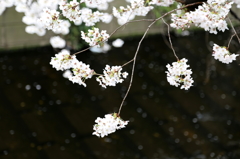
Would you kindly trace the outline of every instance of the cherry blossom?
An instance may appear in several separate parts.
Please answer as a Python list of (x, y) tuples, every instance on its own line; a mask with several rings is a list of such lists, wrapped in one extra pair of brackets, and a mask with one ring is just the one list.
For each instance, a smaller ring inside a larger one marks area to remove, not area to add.
[(119, 39), (114, 40), (112, 43), (113, 46), (119, 48), (117, 47), (122, 47), (124, 43), (124, 41), (123, 40), (118, 38)]
[(90, 69), (90, 66), (80, 61), (73, 61), (71, 67), (72, 65), (73, 76), (70, 76), (69, 79), (71, 81), (74, 83), (76, 83), (80, 85), (83, 85), (85, 88), (86, 86), (85, 80), (91, 78), (95, 73), (94, 71)]
[(228, 14), (233, 3), (227, 0), (220, 1), (218, 0), (208, 0), (207, 3), (204, 3), (198, 7), (195, 11), (185, 12), (185, 13), (182, 11), (178, 11), (177, 14), (172, 14), (172, 18), (173, 24), (172, 22), (171, 27), (179, 29), (189, 28), (191, 24), (193, 24), (198, 27), (200, 27), (211, 33), (217, 34), (217, 29), (220, 31), (224, 31), (228, 28), (225, 19)]
[(231, 53), (225, 48), (227, 47), (220, 47), (219, 45), (215, 44), (214, 43), (213, 49), (213, 53), (212, 55), (215, 59), (220, 61), (220, 62), (228, 64), (234, 61), (235, 59), (236, 61), (236, 57), (240, 55), (232, 53)]
[(96, 45), (100, 47), (100, 45), (104, 42), (108, 40), (109, 36), (106, 32), (106, 30), (102, 30), (100, 33), (98, 28), (93, 28), (93, 30), (90, 30), (89, 28), (88, 33), (83, 33), (85, 32), (81, 31), (81, 35), (82, 39), (86, 41), (90, 46), (94, 46)]
[(96, 123), (93, 127), (94, 133), (93, 131), (93, 135), (100, 137), (104, 138), (103, 137), (115, 132), (117, 130), (123, 128), (127, 125), (129, 121), (124, 121), (119, 117), (117, 113), (112, 113), (114, 114), (106, 114), (104, 118), (102, 118), (98, 117), (95, 121)]
[(167, 75), (167, 80), (170, 84), (171, 85), (178, 87), (181, 83), (183, 85), (179, 88), (187, 90), (191, 87), (193, 83), (193, 79), (191, 77), (192, 72), (191, 69), (188, 69), (189, 65), (186, 64), (186, 63), (188, 60), (184, 58), (180, 60), (176, 62), (173, 62), (171, 67), (168, 63), (166, 67), (167, 67), (168, 71), (166, 71)]
[(58, 70), (66, 70), (73, 67), (73, 64), (77, 62), (76, 56), (74, 55), (70, 55), (70, 52), (68, 50), (64, 49), (62, 51), (55, 55), (55, 57), (52, 57), (50, 63), (54, 69), (55, 67), (57, 71)]
[(71, 21), (76, 22), (74, 21), (79, 21), (79, 20), (81, 17), (81, 10), (79, 10), (79, 5), (80, 3), (75, 0), (73, 0), (68, 3), (67, 2), (66, 0), (62, 0), (60, 3), (59, 9), (62, 11), (63, 16), (64, 16), (70, 20)]
[(120, 66), (113, 66), (111, 67), (108, 65), (107, 64), (104, 70), (104, 75), (102, 75), (96, 78), (96, 79), (102, 87), (106, 88), (106, 86), (116, 86), (117, 83), (121, 83), (125, 80), (122, 78), (126, 78), (128, 74), (127, 72), (123, 72), (122, 74), (121, 70), (122, 72), (122, 67)]
[(66, 41), (60, 37), (58, 36), (53, 36), (55, 37), (51, 37), (50, 40), (50, 44), (51, 44), (53, 48), (64, 48), (66, 44)]

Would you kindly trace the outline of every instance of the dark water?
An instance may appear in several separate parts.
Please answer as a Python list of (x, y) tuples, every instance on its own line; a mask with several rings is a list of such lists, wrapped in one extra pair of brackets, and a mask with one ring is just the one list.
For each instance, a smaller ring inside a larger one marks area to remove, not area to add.
[[(86, 88), (73, 84), (62, 76), (62, 72), (58, 72), (49, 65), (50, 58), (54, 55), (54, 51), (49, 47), (9, 52), (0, 54), (0, 82), (1, 86), (0, 97), (0, 159), (112, 159), (240, 159), (240, 88), (239, 59), (234, 63), (226, 65), (213, 60), (206, 44), (213, 41), (220, 45), (226, 44), (229, 32), (216, 36), (209, 36), (207, 41), (204, 31), (198, 33), (192, 33), (190, 37), (181, 37), (173, 36), (173, 43), (179, 57), (188, 59), (193, 71), (194, 85), (188, 92), (169, 85), (166, 80), (166, 64), (176, 61), (171, 50), (167, 47), (161, 35), (151, 36), (145, 39), (140, 50), (136, 66), (136, 71), (132, 88), (121, 113), (122, 118), (131, 122), (124, 128), (104, 138), (99, 138), (92, 135), (94, 120), (98, 117), (102, 117), (108, 113), (117, 112), (123, 96), (126, 91), (129, 80), (115, 87), (110, 87), (106, 90), (102, 89), (94, 79), (88, 81)], [(108, 54), (93, 54), (89, 52), (79, 55), (78, 59), (90, 64), (93, 69), (100, 73), (106, 64), (115, 65), (121, 65), (132, 58), (140, 37), (125, 40), (124, 48), (112, 49)], [(237, 53), (239, 45), (233, 40), (230, 51)], [(130, 72), (131, 64), (123, 69)]]

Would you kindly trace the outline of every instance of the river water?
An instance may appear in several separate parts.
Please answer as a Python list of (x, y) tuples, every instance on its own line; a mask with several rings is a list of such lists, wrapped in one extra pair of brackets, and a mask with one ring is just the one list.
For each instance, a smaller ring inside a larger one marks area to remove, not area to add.
[[(57, 71), (49, 65), (50, 59), (56, 53), (51, 47), (47, 47), (1, 52), (0, 57), (1, 88), (0, 107), (0, 158), (9, 159), (115, 159), (240, 159), (240, 91), (239, 56), (233, 64), (226, 65), (214, 60), (208, 47), (214, 42), (220, 45), (226, 45), (231, 33), (226, 33), (216, 36), (208, 35), (203, 32), (191, 32), (189, 36), (172, 35), (172, 42), (179, 58), (187, 58), (193, 72), (194, 86), (187, 91), (169, 85), (166, 79), (166, 64), (176, 61), (172, 51), (167, 45), (168, 37), (157, 35), (148, 36), (143, 42), (138, 55), (132, 88), (121, 111), (121, 118), (130, 121), (126, 128), (117, 131), (104, 138), (99, 138), (92, 135), (94, 122), (97, 117), (103, 117), (108, 113), (117, 112), (122, 99), (129, 84), (129, 78), (124, 82), (116, 87), (110, 87), (103, 90), (94, 79), (87, 81), (87, 88), (74, 84), (62, 77), (62, 72)], [(78, 55), (78, 59), (90, 64), (95, 71), (101, 73), (106, 64), (113, 65), (121, 65), (133, 58), (138, 43), (141, 37), (126, 38), (123, 48), (114, 48), (106, 54), (95, 54), (88, 52)], [(234, 38), (230, 48), (231, 52), (239, 53), (239, 45)], [(130, 64), (122, 69), (130, 73), (132, 65)]]

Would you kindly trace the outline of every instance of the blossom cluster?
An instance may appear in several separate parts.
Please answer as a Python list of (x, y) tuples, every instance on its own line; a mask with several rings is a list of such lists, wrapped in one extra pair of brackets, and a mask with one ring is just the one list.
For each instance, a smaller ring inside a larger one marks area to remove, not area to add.
[(95, 135), (99, 137), (103, 137), (108, 135), (109, 134), (113, 133), (117, 130), (123, 128), (127, 125), (129, 121), (124, 121), (119, 117), (117, 113), (112, 113), (114, 114), (106, 114), (104, 118), (102, 118), (98, 117), (95, 121), (97, 123), (93, 126), (93, 130), (96, 132), (93, 132), (93, 135)]
[(213, 52), (212, 56), (217, 60), (222, 61), (220, 62), (228, 64), (234, 61), (235, 59), (236, 61), (236, 57), (240, 55), (236, 54), (233, 53), (232, 54), (225, 48), (227, 47), (220, 47), (219, 45), (215, 44), (214, 44), (213, 48)]
[(146, 16), (149, 11), (153, 9), (153, 6), (147, 6), (144, 0), (132, 0), (130, 1), (131, 5), (129, 6), (128, 4), (127, 7), (120, 6), (118, 10), (116, 7), (113, 7), (113, 15), (118, 19), (118, 23), (121, 25), (125, 23), (130, 20), (134, 19), (136, 15), (137, 16)]
[(104, 75), (102, 75), (96, 78), (96, 79), (102, 87), (106, 88), (106, 86), (116, 86), (117, 83), (121, 83), (123, 82), (123, 78), (126, 78), (128, 74), (127, 72), (123, 72), (122, 74), (121, 70), (122, 72), (122, 67), (120, 66), (114, 66), (110, 67), (109, 65), (106, 65), (104, 72)]
[(98, 28), (93, 28), (93, 30), (90, 30), (89, 28), (88, 33), (83, 33), (85, 32), (81, 31), (81, 38), (87, 42), (90, 46), (97, 46), (95, 45), (99, 46), (104, 42), (108, 40), (109, 36), (110, 35), (106, 33), (106, 30), (102, 30), (100, 33)]
[(85, 80), (92, 77), (92, 74), (93, 76), (95, 72), (89, 68), (89, 65), (87, 65), (80, 61), (78, 61), (75, 55), (70, 55), (70, 53), (68, 50), (64, 49), (62, 51), (55, 55), (55, 57), (52, 57), (50, 63), (54, 69), (55, 68), (57, 70), (63, 70), (61, 71), (67, 70), (72, 68), (73, 74), (69, 73), (67, 78), (74, 83), (77, 83), (86, 87)]
[(59, 8), (62, 12), (63, 16), (64, 16), (70, 20), (71, 21), (75, 22), (79, 21), (81, 13), (81, 10), (79, 10), (79, 5), (80, 3), (75, 0), (73, 0), (68, 3), (67, 4), (67, 0), (62, 0), (59, 4)]
[(168, 70), (167, 72), (166, 70), (167, 76), (167, 80), (170, 84), (171, 85), (178, 87), (181, 83), (183, 85), (179, 88), (187, 90), (192, 86), (193, 82), (193, 80), (191, 76), (192, 73), (191, 69), (188, 69), (189, 65), (186, 64), (186, 63), (188, 60), (184, 58), (176, 62), (173, 62), (172, 65), (168, 64), (166, 66)]
[(216, 0), (208, 0), (207, 3), (204, 3), (201, 5), (194, 11), (187, 12), (183, 13), (183, 11), (178, 11), (177, 14), (172, 14), (172, 20), (171, 27), (179, 29), (183, 29), (187, 27), (190, 27), (191, 23), (198, 27), (200, 27), (211, 33), (217, 34), (217, 29), (220, 31), (224, 31), (228, 28), (225, 19), (228, 14), (233, 3), (228, 0), (220, 0), (222, 1)]

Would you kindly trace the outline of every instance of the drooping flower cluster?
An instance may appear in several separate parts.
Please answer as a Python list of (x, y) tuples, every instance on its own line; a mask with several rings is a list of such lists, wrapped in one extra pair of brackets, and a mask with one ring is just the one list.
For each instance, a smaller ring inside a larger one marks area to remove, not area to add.
[(193, 80), (191, 76), (192, 73), (191, 69), (188, 69), (189, 65), (186, 64), (186, 63), (188, 60), (184, 58), (176, 62), (173, 62), (172, 65), (168, 64), (166, 66), (168, 70), (167, 72), (166, 70), (167, 76), (167, 80), (170, 84), (171, 85), (178, 87), (181, 83), (183, 85), (179, 88), (187, 90), (192, 86), (193, 82)]
[(214, 44), (213, 48), (213, 52), (212, 57), (213, 55), (214, 59), (221, 61), (223, 63), (229, 64), (230, 63), (234, 61), (235, 59), (236, 61), (236, 57), (240, 55), (232, 53), (231, 53), (225, 48), (227, 47), (220, 47), (219, 45), (215, 44)]
[(114, 114), (106, 114), (104, 118), (102, 118), (98, 117), (95, 121), (97, 124), (96, 123), (93, 127), (93, 131), (94, 129), (93, 135), (95, 135), (99, 137), (103, 137), (108, 135), (109, 134), (113, 133), (117, 130), (123, 128), (127, 125), (129, 121), (124, 121), (119, 117), (117, 113), (112, 113)]
[(227, 0), (208, 0), (207, 3), (204, 3), (198, 7), (195, 11), (185, 12), (187, 13), (182, 13), (182, 11), (178, 11), (177, 14), (172, 14), (172, 19), (173, 23), (171, 23), (171, 27), (179, 29), (182, 29), (190, 27), (191, 23), (198, 27), (200, 27), (211, 33), (217, 34), (217, 29), (220, 31), (224, 31), (228, 28), (225, 19), (230, 10), (231, 6), (234, 3)]
[(96, 78), (96, 79), (102, 87), (106, 88), (106, 86), (116, 86), (117, 83), (121, 83), (123, 82), (123, 78), (126, 78), (128, 74), (127, 72), (123, 72), (122, 74), (121, 70), (122, 72), (122, 67), (120, 66), (114, 66), (110, 67), (109, 65), (106, 65), (104, 72), (104, 75), (102, 75)]
[(108, 40), (109, 36), (106, 32), (106, 30), (102, 30), (100, 33), (98, 28), (93, 28), (95, 29), (91, 30), (89, 28), (88, 33), (83, 33), (85, 32), (81, 31), (81, 38), (87, 42), (90, 46), (95, 46), (95, 45), (99, 46), (104, 42)]
[(64, 76), (74, 83), (77, 83), (86, 87), (85, 80), (90, 78), (95, 74), (94, 70), (91, 70), (89, 65), (87, 65), (84, 63), (80, 61), (78, 61), (75, 55), (70, 55), (70, 53), (68, 50), (64, 49), (62, 51), (55, 55), (55, 57), (52, 57), (50, 64), (57, 70), (61, 70), (62, 71), (70, 69), (72, 69), (72, 73), (68, 71), (68, 73)]
[(64, 49), (62, 51), (55, 55), (55, 57), (52, 57), (50, 63), (54, 69), (55, 68), (57, 70), (63, 70), (61, 71), (66, 70), (72, 68), (74, 63), (77, 62), (76, 56), (74, 55), (70, 55), (70, 52), (68, 50)]
[(86, 79), (90, 79), (93, 75), (94, 74), (95, 74), (94, 70), (91, 70), (89, 65), (87, 65), (84, 63), (80, 61), (76, 61), (78, 62), (73, 63), (73, 68), (72, 66), (73, 70), (72, 68), (73, 74), (75, 76), (72, 76), (68, 79), (74, 83), (76, 83), (80, 85), (84, 85), (82, 86), (86, 87), (85, 81)]

